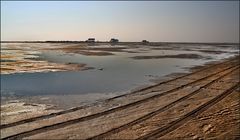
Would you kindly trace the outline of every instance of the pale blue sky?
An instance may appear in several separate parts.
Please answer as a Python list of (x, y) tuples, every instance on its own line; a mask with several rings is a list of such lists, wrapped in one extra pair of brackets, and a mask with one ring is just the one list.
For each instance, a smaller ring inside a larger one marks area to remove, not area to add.
[(167, 2), (161, 1), (153, 1), (149, 2), (145, 1), (132, 2), (128, 1), (123, 2), (119, 1), (99, 2), (95, 2), (91, 1), (87, 2), (76, 1), (66, 2), (48, 1), (30, 2), (13, 1), (9, 2), (5, 1), (1, 3), (1, 40), (85, 40), (89, 37), (94, 37), (98, 40), (108, 40), (113, 37), (120, 39), (120, 41), (140, 41), (144, 39), (151, 41), (204, 42), (239, 42), (239, 1), (233, 1), (227, 2), (221, 1), (214, 1), (210, 2), (206, 1), (202, 2), (199, 1), (195, 2), (191, 1), (183, 2), (184, 1), (177, 2), (171, 1)]

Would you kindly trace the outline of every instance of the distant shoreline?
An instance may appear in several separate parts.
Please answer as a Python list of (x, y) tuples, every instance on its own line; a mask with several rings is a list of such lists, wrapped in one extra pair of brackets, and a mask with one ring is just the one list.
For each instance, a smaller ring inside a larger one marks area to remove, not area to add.
[(149, 43), (141, 42), (118, 42), (114, 43), (107, 41), (98, 41), (94, 42), (78, 41), (0, 41), (0, 43), (79, 43), (96, 44), (117, 44), (121, 45), (126, 44), (132, 44), (139, 45), (137, 44), (144, 45), (156, 45), (173, 44), (196, 44), (213, 45), (239, 45), (239, 43), (228, 43), (212, 42), (147, 42)]

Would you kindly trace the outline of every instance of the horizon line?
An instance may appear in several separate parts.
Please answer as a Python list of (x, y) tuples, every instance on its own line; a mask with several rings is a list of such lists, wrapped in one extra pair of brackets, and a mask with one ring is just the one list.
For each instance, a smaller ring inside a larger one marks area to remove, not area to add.
[[(57, 43), (59, 42), (72, 43), (70, 42), (75, 43), (90, 43), (85, 41), (79, 40), (20, 40), (22, 41), (18, 40), (10, 41), (4, 40), (6, 41), (0, 41), (0, 43)], [(148, 43), (180, 43), (184, 44), (184, 43), (201, 44), (240, 44), (240, 42), (194, 42), (188, 41), (190, 42), (186, 41), (148, 41), (147, 39)], [(116, 44), (119, 43), (145, 43), (141, 41), (118, 41), (120, 42), (115, 42)], [(100, 41), (97, 40), (97, 41), (91, 43), (112, 43), (109, 41)]]

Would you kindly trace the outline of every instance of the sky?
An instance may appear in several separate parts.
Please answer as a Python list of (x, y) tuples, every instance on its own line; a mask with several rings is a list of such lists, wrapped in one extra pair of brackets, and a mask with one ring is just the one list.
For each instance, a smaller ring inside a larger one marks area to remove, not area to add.
[(52, 1), (1, 1), (1, 41), (9, 41), (58, 40), (85, 40), (88, 38), (93, 37), (100, 41), (108, 41), (112, 38), (116, 38), (122, 41), (140, 41), (145, 39), (150, 41), (175, 42), (239, 42), (239, 1), (178, 1), (180, 2), (172, 1), (100, 1)]

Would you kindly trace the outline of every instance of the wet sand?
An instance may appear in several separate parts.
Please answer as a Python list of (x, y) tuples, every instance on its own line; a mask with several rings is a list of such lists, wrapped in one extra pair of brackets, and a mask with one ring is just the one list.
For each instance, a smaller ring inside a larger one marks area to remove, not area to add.
[(1, 53), (1, 74), (5, 74), (24, 73), (47, 72), (66, 71), (76, 71), (89, 69), (89, 67), (86, 67), (86, 64), (82, 64), (64, 63), (55, 63), (44, 60), (39, 59), (39, 54), (41, 54), (41, 48), (35, 48), (33, 47), (30, 49), (24, 46), (24, 47), (12, 44), (7, 46), (1, 45), (2, 48)]
[(164, 55), (150, 56), (135, 56), (131, 58), (138, 60), (139, 59), (154, 59), (169, 58), (173, 58), (188, 59), (209, 59), (211, 58), (207, 58), (197, 54), (180, 54), (176, 55)]
[[(90, 55), (101, 56), (114, 55), (113, 52), (121, 52), (134, 53), (138, 53), (134, 51), (129, 51), (125, 49), (128, 49), (128, 47), (117, 47), (110, 45), (110, 47), (97, 47), (99, 46), (92, 47), (88, 45), (80, 45), (76, 44), (78, 45), (73, 45), (56, 48), (48, 49), (46, 50), (60, 50), (67, 53), (73, 53), (85, 55)], [(136, 48), (136, 46), (132, 47), (130, 48)]]

